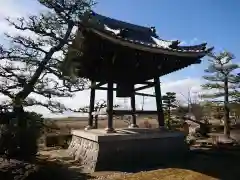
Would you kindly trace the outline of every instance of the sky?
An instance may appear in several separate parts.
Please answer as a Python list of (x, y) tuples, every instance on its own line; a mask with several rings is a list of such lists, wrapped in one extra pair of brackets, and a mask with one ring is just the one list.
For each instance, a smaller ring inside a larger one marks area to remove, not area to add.
[[(155, 26), (158, 34), (160, 38), (168, 40), (177, 39), (181, 41), (183, 45), (188, 45), (199, 44), (203, 42), (207, 42), (209, 46), (215, 46), (214, 52), (218, 52), (223, 50), (227, 50), (233, 53), (236, 57), (235, 62), (240, 63), (239, 59), (240, 55), (239, 49), (240, 45), (240, 25), (239, 21), (240, 17), (240, 13), (239, 9), (240, 5), (240, 0), (203, 0), (199, 1), (195, 0), (147, 0), (100, 0), (94, 8), (93, 8), (97, 13), (117, 19), (144, 26)], [(201, 91), (201, 85), (203, 82), (202, 76), (208, 64), (207, 59), (203, 58), (201, 65), (194, 65), (161, 78), (162, 84), (162, 93), (169, 91), (177, 92), (179, 98), (185, 99), (182, 95), (186, 96), (190, 88), (193, 93)], [(31, 14), (35, 14), (43, 9), (36, 0), (0, 0), (0, 44), (5, 42), (2, 36), (3, 32), (14, 32), (4, 20), (4, 17), (10, 16), (15, 17), (25, 16)], [(89, 91), (84, 91), (76, 94), (75, 98), (61, 100), (67, 105), (74, 107), (82, 106), (88, 104)], [(152, 98), (148, 98), (144, 107), (146, 109), (156, 109), (155, 100)], [(106, 99), (106, 92), (98, 92), (96, 99)], [(140, 107), (142, 97), (137, 97), (137, 105)], [(44, 115), (49, 116), (50, 114), (46, 111), (44, 111)], [(144, 91), (152, 93), (151, 89)], [(122, 102), (122, 100), (118, 100), (118, 102)]]

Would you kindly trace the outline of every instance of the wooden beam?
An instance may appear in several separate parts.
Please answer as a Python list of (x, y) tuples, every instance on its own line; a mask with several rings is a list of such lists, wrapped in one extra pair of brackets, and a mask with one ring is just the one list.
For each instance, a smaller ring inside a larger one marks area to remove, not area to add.
[(140, 83), (143, 84), (150, 85), (154, 86), (154, 82), (144, 81), (146, 82)]
[[(97, 90), (108, 90), (108, 88), (106, 87), (98, 87)], [(118, 89), (116, 88), (111, 89), (114, 91), (115, 91)]]
[(106, 132), (109, 133), (115, 132), (113, 126), (113, 82), (108, 82), (107, 98), (107, 112), (108, 118)]
[(135, 87), (135, 91), (138, 91), (146, 89), (154, 86), (155, 84), (154, 83), (150, 83), (150, 84), (136, 88)]
[(159, 127), (164, 127), (164, 114), (162, 106), (162, 102), (160, 82), (159, 77), (155, 78), (154, 79), (155, 83), (155, 87), (156, 101), (157, 111), (158, 117), (158, 121)]
[(156, 96), (152, 94), (138, 93), (136, 91), (135, 95), (143, 96), (150, 97), (156, 97)]
[[(113, 110), (113, 114), (116, 115), (132, 115), (132, 111), (130, 110)], [(157, 111), (148, 111), (136, 110), (136, 112), (135, 110), (136, 114), (146, 114), (157, 115)]]
[[(93, 116), (92, 114), (94, 110), (95, 96), (95, 88), (91, 88), (90, 97), (90, 101), (89, 110), (88, 115), (89, 113), (88, 122), (88, 126), (84, 129), (87, 130), (92, 129), (93, 127)], [(92, 81), (91, 84), (92, 86), (96, 85), (96, 82)]]
[(132, 94), (131, 99), (131, 107), (132, 111), (131, 109), (132, 117), (132, 122), (130, 126), (131, 127), (133, 128), (138, 127), (136, 123), (136, 111), (135, 100), (135, 96), (136, 95)]
[[(134, 94), (136, 95), (143, 96), (152, 97), (156, 97), (156, 96), (152, 94), (148, 94), (135, 92)], [(106, 87), (98, 87), (97, 90), (108, 90), (108, 88)], [(113, 91), (116, 91), (117, 89), (118, 88), (113, 88)]]
[(101, 82), (97, 84), (96, 83), (90, 86), (92, 88), (97, 89), (101, 87), (101, 86), (106, 84), (106, 82)]

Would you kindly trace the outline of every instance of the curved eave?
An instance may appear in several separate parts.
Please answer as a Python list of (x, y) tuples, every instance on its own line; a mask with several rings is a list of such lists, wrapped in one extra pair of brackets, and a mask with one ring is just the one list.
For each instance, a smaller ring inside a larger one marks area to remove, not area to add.
[(178, 40), (168, 40), (157, 37), (156, 38), (158, 39), (165, 42), (172, 43), (172, 45), (176, 45), (180, 44), (180, 41)]
[(138, 41), (134, 41), (130, 39), (124, 38), (118, 37), (120, 36), (115, 36), (108, 34), (102, 32), (95, 29), (90, 28), (89, 30), (94, 33), (101, 37), (114, 43), (134, 49), (145, 51), (152, 53), (161, 54), (171, 55), (184, 57), (195, 58), (200, 58), (204, 56), (212, 50), (214, 48), (210, 48), (205, 50), (187, 50), (175, 49), (160, 47), (155, 44), (147, 44), (143, 42)]
[(190, 49), (195, 50), (206, 50), (206, 47), (207, 43), (202, 43), (202, 44), (190, 46), (179, 46), (176, 48), (188, 50)]
[(176, 72), (188, 67), (194, 64), (185, 64), (187, 65), (180, 67), (182, 68), (177, 68), (170, 72), (166, 73), (160, 74), (161, 78), (163, 76), (165, 76), (174, 72)]

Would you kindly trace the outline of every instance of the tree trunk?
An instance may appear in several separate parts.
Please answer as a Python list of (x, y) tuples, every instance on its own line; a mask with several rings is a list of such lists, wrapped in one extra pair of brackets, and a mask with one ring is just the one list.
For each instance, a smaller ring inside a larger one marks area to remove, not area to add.
[(142, 102), (142, 106), (141, 110), (143, 111), (144, 109), (144, 105), (145, 101), (144, 103), (145, 97), (146, 96), (141, 96), (143, 97)]
[[(16, 158), (24, 159), (27, 158), (28, 154), (28, 138), (26, 133), (27, 129), (27, 118), (26, 120), (24, 109), (21, 103), (16, 103), (13, 107), (13, 111), (14, 115), (17, 120), (17, 124), (16, 141), (19, 148), (16, 152), (15, 157), (16, 155)], [(19, 100), (18, 102), (20, 102)]]
[(228, 139), (230, 136), (230, 126), (229, 122), (230, 118), (229, 116), (230, 112), (229, 107), (229, 99), (228, 84), (228, 77), (225, 77), (224, 82), (224, 134)]
[(94, 128), (98, 129), (98, 115), (95, 115), (95, 123)]
[(26, 120), (24, 118), (24, 110), (22, 106), (14, 106), (13, 109), (14, 114), (17, 120), (17, 124), (19, 128), (26, 128), (27, 124)]
[(21, 99), (23, 98), (19, 98), (22, 96), (16, 96), (16, 97), (13, 102), (14, 106), (13, 104), (13, 111), (14, 115), (17, 120), (18, 129), (19, 128), (26, 128), (27, 123), (25, 118), (24, 116), (25, 112), (24, 114), (24, 109), (22, 104), (22, 100)]
[(167, 111), (168, 111), (168, 118), (167, 125), (170, 130), (171, 126), (170, 128), (171, 115), (171, 111), (170, 104)]

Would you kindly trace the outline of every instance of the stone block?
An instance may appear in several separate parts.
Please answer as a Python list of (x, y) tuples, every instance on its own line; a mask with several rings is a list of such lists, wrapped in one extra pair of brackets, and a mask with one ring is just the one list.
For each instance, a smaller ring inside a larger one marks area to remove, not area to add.
[(104, 129), (94, 129), (86, 131), (82, 130), (72, 130), (72, 140), (70, 145), (68, 149), (69, 154), (75, 158), (82, 165), (84, 172), (91, 172), (103, 170), (120, 170), (128, 169), (132, 167), (142, 167), (151, 165), (156, 164), (160, 164), (169, 161), (178, 157), (183, 157), (185, 153), (187, 153), (189, 149), (187, 144), (185, 140), (185, 135), (181, 132), (176, 132), (164, 130), (139, 128), (135, 128), (131, 129), (117, 129), (115, 133), (107, 134)]

